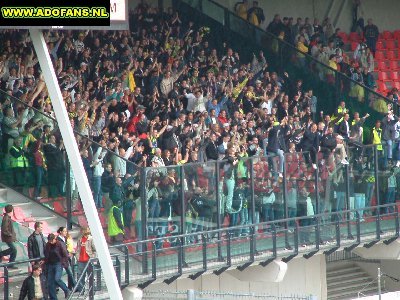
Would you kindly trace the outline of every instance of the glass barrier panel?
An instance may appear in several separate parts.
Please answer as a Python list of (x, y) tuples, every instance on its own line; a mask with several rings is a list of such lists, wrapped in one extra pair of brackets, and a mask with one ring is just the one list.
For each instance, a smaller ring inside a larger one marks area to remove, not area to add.
[(351, 143), (348, 149), (348, 153), (350, 173), (350, 197), (354, 194), (354, 209), (358, 210), (362, 222), (368, 217), (375, 213), (369, 209), (364, 209), (376, 204), (375, 173), (374, 150), (374, 146), (366, 146), (358, 147)]
[[(317, 213), (315, 179), (316, 158), (315, 155), (309, 152), (285, 153), (285, 167), (286, 177), (287, 201), (286, 205), (288, 210), (287, 214), (289, 218), (297, 217), (312, 216)], [(304, 222), (299, 223), (300, 226), (308, 226), (311, 219), (304, 218)], [(295, 226), (294, 222), (289, 222), (288, 226), (291, 228)]]
[[(146, 229), (148, 238), (164, 237), (176, 235), (182, 233), (182, 215), (183, 217), (181, 201), (183, 195), (184, 198), (186, 187), (185, 180), (181, 181), (182, 170), (183, 170), (181, 166), (170, 166), (166, 167), (154, 167), (146, 169), (146, 190), (147, 212), (147, 220)], [(157, 249), (164, 247), (163, 242), (159, 241), (157, 243)]]
[[(245, 20), (236, 15), (230, 13), (229, 18), (229, 28), (234, 32), (244, 37), (249, 37), (249, 38), (253, 37), (253, 32), (251, 24), (250, 24)], [(221, 20), (219, 20), (221, 23), (222, 18)]]
[[(216, 162), (208, 162), (206, 163), (194, 163), (182, 165), (184, 177), (184, 200), (185, 228), (183, 233), (193, 233), (217, 229), (218, 208), (217, 201), (217, 191), (215, 183), (216, 177), (215, 170)], [(195, 240), (186, 242), (201, 242), (201, 237), (194, 235), (190, 237)], [(211, 240), (211, 236), (206, 238)]]
[[(203, 1), (202, 4), (202, 12), (207, 12), (207, 15), (213, 19), (220, 22), (224, 25), (225, 8), (224, 10), (224, 8), (209, 1)], [(190, 5), (193, 6), (195, 5)]]

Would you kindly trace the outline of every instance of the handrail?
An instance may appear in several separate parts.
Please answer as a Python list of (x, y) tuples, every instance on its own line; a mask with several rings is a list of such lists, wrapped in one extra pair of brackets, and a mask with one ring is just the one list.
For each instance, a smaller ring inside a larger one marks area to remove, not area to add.
[[(345, 214), (353, 212), (357, 212), (358, 210), (362, 210), (377, 209), (394, 206), (397, 204), (395, 203), (391, 203), (389, 204), (384, 204), (376, 206), (364, 207), (365, 208), (337, 211), (338, 212), (323, 213), (307, 216), (297, 217), (282, 219), (277, 220), (251, 224), (239, 225), (217, 229), (188, 233), (178, 235), (174, 235), (170, 237), (163, 237), (155, 238), (127, 243), (123, 243), (115, 245), (110, 246), (110, 248), (116, 248), (120, 247), (137, 245), (160, 241), (170, 238), (179, 239), (183, 239), (190, 236), (197, 235), (219, 233), (226, 231), (231, 231), (250, 228), (255, 226), (259, 227), (261, 226), (270, 225), (278, 223), (287, 223), (293, 221), (297, 221), (305, 219), (319, 218), (338, 215)], [(346, 222), (351, 220), (343, 220)], [(389, 214), (395, 214), (394, 212)]]
[(0, 268), (8, 267), (9, 266), (22, 264), (32, 262), (40, 261), (45, 259), (45, 257), (38, 257), (40, 258), (36, 258), (24, 260), (11, 262), (4, 263), (0, 263)]
[(40, 257), (40, 258), (29, 259), (27, 260), (17, 261), (5, 263), (0, 263), (0, 268), (2, 268), (4, 269), (4, 273), (0, 278), (3, 278), (4, 280), (4, 284), (3, 295), (4, 299), (8, 299), (9, 295), (9, 272), (8, 267), (12, 266), (17, 265), (34, 262), (39, 261), (44, 259), (44, 257)]
[[(69, 300), (73, 298), (74, 293), (76, 293), (79, 286), (79, 285), (85, 276), (86, 278), (86, 272), (89, 266), (89, 265), (93, 263), (93, 261), (98, 260), (95, 258), (91, 258), (93, 259), (89, 259), (81, 273), (80, 277), (77, 280), (75, 285), (67, 299)], [(83, 289), (83, 286), (82, 287)]]

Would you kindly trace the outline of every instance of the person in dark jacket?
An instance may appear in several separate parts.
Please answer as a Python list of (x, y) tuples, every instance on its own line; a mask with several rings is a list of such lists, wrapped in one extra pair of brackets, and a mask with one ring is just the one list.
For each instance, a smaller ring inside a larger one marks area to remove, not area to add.
[[(268, 134), (268, 140), (267, 149), (268, 155), (273, 154), (275, 154), (279, 156), (279, 169), (278, 167), (279, 176), (282, 177), (284, 162), (284, 156), (285, 142), (281, 132), (281, 124), (278, 122), (274, 122), (272, 127)], [(282, 126), (286, 121), (286, 116), (282, 121)]]
[(336, 137), (333, 134), (334, 129), (331, 125), (328, 129), (327, 133), (324, 135), (322, 137), (320, 141), (320, 151), (321, 151), (323, 155), (323, 159), (327, 160), (331, 154), (335, 149), (337, 145)]
[(310, 129), (306, 129), (304, 133), (303, 138), (301, 142), (301, 148), (303, 152), (309, 152), (305, 154), (305, 159), (308, 164), (310, 160), (310, 155), (311, 157), (312, 164), (314, 169), (316, 169), (316, 155), (319, 148), (319, 140), (317, 132), (317, 126), (314, 122), (310, 127)]
[[(76, 282), (73, 275), (71, 265), (70, 257), (67, 257), (69, 258), (63, 260), (63, 266), (67, 274), (68, 278), (68, 288), (71, 289), (76, 285)], [(68, 254), (67, 245), (67, 234), (68, 232), (66, 227), (60, 227), (57, 231), (58, 235), (57, 237), (57, 241), (64, 247)]]
[[(5, 250), (0, 251), (0, 263), (1, 261), (3, 256), (7, 256), (8, 255), (10, 256), (9, 261), (10, 263), (15, 261), (17, 254), (17, 250), (14, 244), (16, 241), (16, 235), (13, 226), (11, 217), (13, 213), (13, 206), (11, 205), (6, 205), (4, 209), (5, 213), (2, 220), (1, 227), (1, 238), (2, 242), (6, 243), (9, 248)], [(18, 269), (18, 267), (14, 265), (7, 267), (13, 269)]]
[(163, 145), (163, 149), (167, 149), (171, 151), (175, 150), (174, 149), (179, 147), (178, 143), (178, 139), (176, 136), (177, 130), (178, 132), (177, 121), (175, 120), (173, 125), (168, 125), (165, 130), (161, 137), (162, 145)]
[(56, 238), (55, 234), (49, 234), (48, 238), (48, 242), (45, 249), (45, 259), (47, 271), (47, 276), (48, 288), (49, 296), (50, 300), (58, 299), (56, 293), (56, 286), (60, 287), (64, 292), (66, 298), (68, 298), (70, 291), (66, 285), (62, 280), (62, 275), (63, 267), (65, 267), (65, 261), (67, 261), (69, 256), (66, 250)]
[(93, 171), (92, 162), (90, 158), (89, 157), (89, 151), (86, 149), (85, 149), (81, 151), (81, 157), (82, 161), (85, 171), (89, 184), (92, 190), (93, 190)]
[(105, 211), (107, 214), (112, 205), (112, 203), (110, 199), (110, 194), (112, 190), (114, 183), (115, 179), (114, 178), (114, 174), (112, 170), (112, 166), (109, 162), (105, 167), (105, 169), (102, 175), (101, 182), (101, 187), (103, 195), (105, 199)]
[(194, 196), (190, 203), (193, 209), (196, 216), (197, 230), (199, 232), (208, 230), (208, 228), (207, 224), (211, 221), (213, 212), (213, 207), (215, 203), (214, 201), (207, 199), (203, 196), (205, 194), (204, 193), (201, 188), (197, 187), (196, 187), (194, 192)]
[(337, 131), (338, 135), (339, 134), (347, 140), (349, 138), (350, 134), (349, 113), (346, 113), (343, 118), (343, 119), (339, 124)]
[[(46, 257), (45, 256), (45, 251), (46, 244), (45, 239), (42, 233), (42, 222), (35, 222), (34, 227), (35, 231), (28, 237), (27, 247), (28, 249), (28, 255), (29, 259), (42, 258)], [(35, 264), (36, 262), (32, 263)], [(40, 264), (42, 263), (41, 261)]]
[(21, 288), (20, 294), (18, 299), (21, 300), (28, 298), (28, 300), (47, 300), (48, 298), (46, 294), (46, 285), (44, 281), (44, 277), (42, 275), (42, 267), (38, 264), (32, 265), (32, 273), (24, 281)]
[(64, 150), (63, 142), (60, 142), (60, 146), (56, 144), (56, 137), (52, 134), (49, 139), (49, 143), (44, 145), (43, 149), (47, 163), (48, 173), (49, 197), (52, 198), (62, 196), (64, 192), (65, 173)]
[(218, 160), (219, 155), (218, 154), (218, 147), (216, 141), (217, 141), (217, 137), (215, 133), (211, 133), (210, 137), (210, 141), (206, 147), (205, 149), (207, 160)]

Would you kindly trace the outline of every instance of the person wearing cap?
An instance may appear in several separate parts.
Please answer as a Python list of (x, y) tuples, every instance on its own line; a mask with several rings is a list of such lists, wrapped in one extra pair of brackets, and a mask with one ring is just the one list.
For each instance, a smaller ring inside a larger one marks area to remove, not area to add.
[(336, 139), (337, 144), (335, 150), (338, 150), (339, 152), (339, 159), (342, 164), (347, 165), (350, 163), (347, 161), (347, 157), (345, 144), (343, 136), (337, 134)]

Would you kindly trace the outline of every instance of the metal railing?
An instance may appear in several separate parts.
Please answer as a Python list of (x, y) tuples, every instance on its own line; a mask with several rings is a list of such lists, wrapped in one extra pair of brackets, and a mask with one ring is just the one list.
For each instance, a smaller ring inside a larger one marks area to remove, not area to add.
[[(162, 281), (169, 284), (181, 277), (188, 277), (194, 280), (204, 274), (214, 273), (218, 275), (230, 268), (235, 268), (243, 270), (254, 264), (265, 266), (277, 259), (287, 262), (300, 254), (307, 259), (319, 252), (328, 255), (339, 249), (350, 251), (359, 246), (370, 247), (383, 239), (384, 244), (389, 244), (399, 237), (399, 215), (396, 205), (391, 204), (365, 208), (364, 209), (372, 212), (392, 208), (393, 212), (380, 214), (379, 217), (372, 217), (368, 220), (362, 220), (357, 210), (349, 210), (325, 214), (319, 214), (307, 217), (282, 219), (278, 221), (251, 224), (200, 232), (153, 239), (111, 246), (111, 250), (119, 253), (114, 255), (120, 263), (115, 265), (121, 287), (134, 283), (143, 288), (156, 281)], [(195, 237), (199, 237), (200, 241), (194, 244), (188, 244), (184, 242)], [(88, 274), (85, 283), (90, 285), (93, 280), (87, 279), (93, 272), (88, 269)], [(156, 246), (163, 242), (168, 242), (170, 246), (162, 248)], [(293, 228), (285, 228), (285, 224), (295, 223)], [(97, 290), (101, 290), (100, 277), (97, 281)], [(248, 231), (247, 235), (237, 235), (244, 230)], [(148, 245), (150, 249), (143, 251), (144, 245)]]
[(211, 299), (232, 300), (257, 300), (261, 299), (268, 300), (268, 299), (273, 300), (310, 300), (313, 298), (310, 296), (292, 295), (281, 295), (277, 296), (268, 294), (252, 293), (237, 292), (233, 292), (199, 291), (190, 290), (184, 291), (161, 291), (145, 291), (142, 300), (161, 300), (176, 299), (199, 300)]
[[(364, 208), (365, 211), (372, 212), (384, 211), (388, 209), (394, 211), (380, 214), (363, 220), (356, 209), (330, 213), (318, 214), (306, 217), (290, 218), (269, 222), (264, 222), (219, 229), (153, 239), (111, 246), (112, 255), (115, 269), (121, 289), (133, 283), (143, 288), (156, 281), (162, 281), (169, 284), (181, 277), (188, 277), (194, 280), (204, 274), (214, 273), (218, 275), (230, 268), (235, 268), (243, 270), (254, 264), (265, 266), (277, 259), (287, 262), (300, 254), (307, 259), (319, 252), (328, 255), (341, 248), (350, 251), (359, 246), (370, 247), (380, 241), (389, 244), (399, 238), (399, 214), (396, 204), (390, 204)], [(101, 267), (96, 259), (92, 259), (85, 266), (69, 299), (94, 299), (95, 293), (104, 289), (103, 277)], [(21, 265), (40, 260), (36, 259), (4, 264), (0, 265), (3, 270), (4, 286), (4, 299), (9, 299), (9, 280), (8, 267), (13, 264)], [(184, 242), (196, 238), (201, 238), (199, 242), (191, 244)], [(162, 242), (168, 242), (170, 246), (157, 247)], [(249, 233), (244, 235), (238, 234), (244, 231)], [(150, 249), (146, 249), (143, 245), (148, 245)]]

